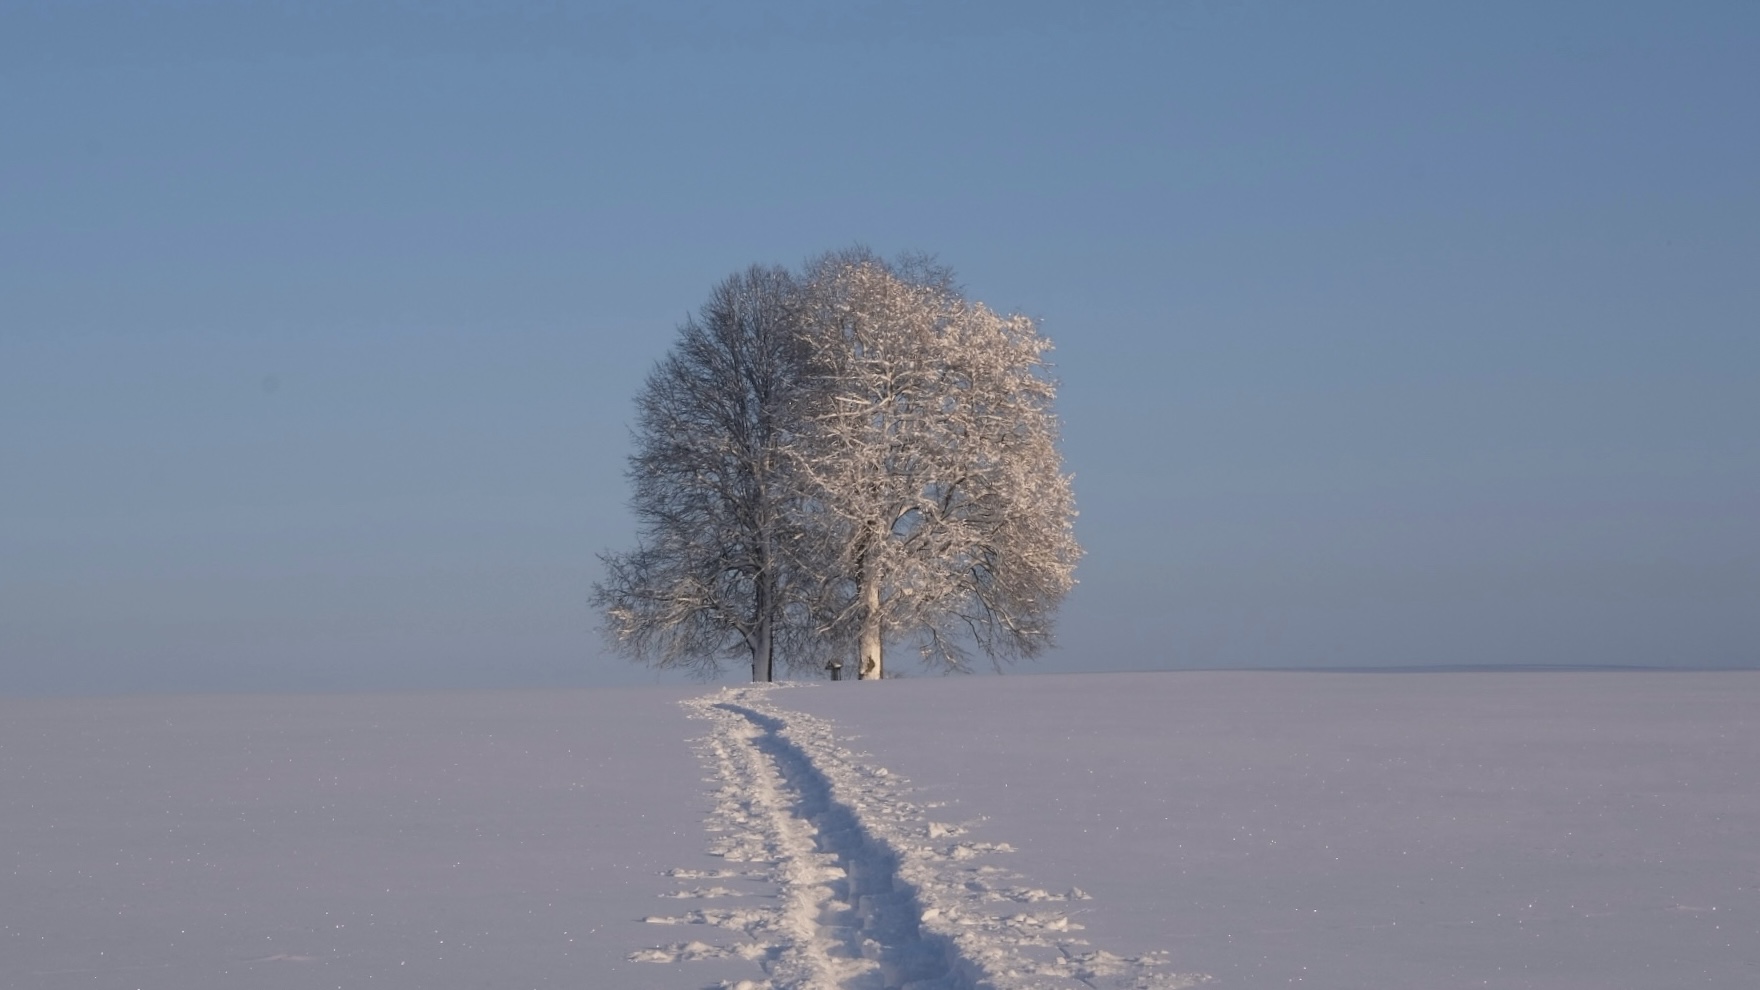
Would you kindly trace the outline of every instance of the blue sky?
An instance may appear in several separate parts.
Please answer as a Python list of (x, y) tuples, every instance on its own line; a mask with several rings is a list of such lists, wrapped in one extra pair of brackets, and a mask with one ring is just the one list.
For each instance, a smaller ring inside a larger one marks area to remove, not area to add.
[(622, 683), (654, 677), (604, 653), (585, 602), (600, 552), (634, 540), (621, 476), (633, 392), (715, 281), (753, 262), (788, 264), (848, 244), (938, 253), (977, 299), (1037, 316), (1053, 340), (1086, 556), (1055, 653), (1022, 669), (1065, 671), (1244, 666), (1491, 664), (1760, 665), (1760, 651), (1760, 8), (1749, 4), (725, 3), (0, 3), (0, 693), (379, 689)]

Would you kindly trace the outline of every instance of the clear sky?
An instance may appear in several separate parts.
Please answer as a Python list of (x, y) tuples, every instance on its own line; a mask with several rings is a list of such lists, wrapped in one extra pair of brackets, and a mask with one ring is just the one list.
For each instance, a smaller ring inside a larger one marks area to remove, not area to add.
[(586, 600), (600, 551), (633, 542), (622, 474), (632, 396), (684, 317), (725, 274), (854, 244), (938, 253), (977, 299), (1037, 316), (1053, 340), (1086, 556), (1055, 653), (1024, 669), (1065, 671), (1245, 666), (1492, 664), (1760, 665), (1760, 5), (1748, 3), (414, 3), (0, 2), (0, 694), (609, 684), (654, 678), (603, 651)]

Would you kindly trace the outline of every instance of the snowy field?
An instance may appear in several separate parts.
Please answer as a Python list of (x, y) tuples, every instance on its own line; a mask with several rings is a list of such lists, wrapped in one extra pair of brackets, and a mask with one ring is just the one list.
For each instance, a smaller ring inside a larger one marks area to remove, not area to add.
[(204, 988), (921, 987), (1752, 988), (1760, 985), (1760, 673), (1380, 674), (1183, 673), (903, 680), (878, 684), (402, 695), (0, 700), (0, 988)]

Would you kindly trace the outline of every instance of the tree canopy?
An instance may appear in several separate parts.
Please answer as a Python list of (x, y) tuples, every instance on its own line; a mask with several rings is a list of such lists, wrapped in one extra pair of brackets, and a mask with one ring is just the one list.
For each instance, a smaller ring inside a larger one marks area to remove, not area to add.
[(1051, 345), (1027, 316), (999, 314), (962, 296), (948, 270), (919, 257), (889, 262), (856, 248), (815, 258), (798, 274), (758, 267), (724, 281), (653, 372), (638, 397), (630, 499), (642, 533), (635, 550), (604, 555), (608, 575), (594, 590), (612, 642), (638, 661), (711, 673), (736, 655), (750, 656), (754, 679), (770, 680), (776, 661), (801, 672), (853, 654), (861, 678), (883, 677), (886, 642), (909, 644), (931, 668), (965, 671), (976, 651), (996, 663), (1036, 654), (1051, 642), (1053, 613), (1075, 582), (1074, 495), (1059, 455), (1054, 383), (1043, 359)]

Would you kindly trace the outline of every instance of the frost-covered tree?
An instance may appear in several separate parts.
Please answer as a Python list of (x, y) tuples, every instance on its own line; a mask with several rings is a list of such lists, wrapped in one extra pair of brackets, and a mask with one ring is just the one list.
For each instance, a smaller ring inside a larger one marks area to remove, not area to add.
[(855, 651), (860, 678), (882, 677), (886, 642), (910, 643), (928, 665), (964, 671), (975, 648), (996, 662), (1035, 654), (1050, 642), (1051, 616), (1071, 587), (1079, 549), (1073, 537), (1074, 499), (1058, 453), (1055, 388), (1043, 362), (1049, 343), (1026, 316), (999, 314), (960, 295), (949, 272), (920, 259), (888, 263), (859, 248), (821, 257), (798, 278), (779, 268), (754, 268), (719, 285), (638, 395), (630, 500), (642, 531), (635, 550), (603, 556), (608, 574), (593, 592), (612, 640), (636, 660), (708, 674), (733, 656), (750, 656), (754, 680), (771, 680), (777, 660), (800, 670)]
[(889, 265), (861, 249), (826, 255), (810, 265), (805, 276), (805, 334), (811, 361), (804, 419), (787, 449), (798, 474), (802, 509), (818, 516), (821, 626), (832, 639), (855, 644), (860, 678), (882, 677), (887, 639), (909, 641), (930, 666), (966, 670), (972, 645), (997, 661), (1035, 654), (1050, 643), (1052, 613), (1073, 585), (1073, 568), (1081, 552), (1073, 536), (1074, 496), (1059, 455), (1054, 383), (1043, 362), (1050, 345), (1027, 316), (999, 314), (961, 297), (947, 271), (916, 259)]
[(823, 637), (814, 636), (806, 609), (790, 605), (802, 583), (788, 560), (802, 543), (791, 461), (780, 454), (796, 425), (806, 357), (800, 322), (800, 287), (789, 271), (756, 266), (718, 284), (696, 318), (685, 320), (673, 348), (649, 376), (637, 400), (637, 417), (628, 474), (640, 536), (634, 551), (602, 555), (607, 577), (594, 588), (594, 602), (605, 618), (605, 631), (617, 646), (639, 661), (712, 675), (728, 659), (749, 656), (754, 680), (770, 681), (778, 654), (797, 665), (813, 664), (825, 647)]

